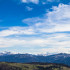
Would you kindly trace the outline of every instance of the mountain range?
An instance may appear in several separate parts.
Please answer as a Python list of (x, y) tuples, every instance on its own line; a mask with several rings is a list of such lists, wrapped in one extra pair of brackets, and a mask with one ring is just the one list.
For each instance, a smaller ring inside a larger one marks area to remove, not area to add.
[(62, 53), (50, 55), (46, 56), (42, 55), (38, 55), (26, 54), (12, 54), (9, 52), (5, 52), (7, 53), (0, 53), (0, 62), (12, 62), (21, 63), (25, 63), (38, 62), (42, 62), (47, 63), (45, 62), (49, 63), (53, 63), (64, 64), (70, 66), (70, 54)]

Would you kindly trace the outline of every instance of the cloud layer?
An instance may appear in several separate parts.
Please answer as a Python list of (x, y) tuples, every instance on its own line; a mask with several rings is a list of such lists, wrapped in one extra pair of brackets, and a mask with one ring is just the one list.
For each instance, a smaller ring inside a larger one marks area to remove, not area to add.
[[(70, 47), (70, 5), (68, 5), (60, 4), (58, 7), (54, 6), (52, 8), (53, 11), (48, 11), (48, 13), (44, 14), (43, 17), (37, 17), (29, 18), (22, 20), (22, 22), (28, 24), (28, 26), (26, 27), (9, 27), (5, 30), (0, 31), (0, 47), (7, 47), (20, 46), (25, 47), (23, 48), (30, 47), (30, 50), (27, 52), (31, 53), (31, 48), (34, 52), (35, 51), (34, 53), (33, 51), (34, 55), (36, 52), (37, 51), (37, 53), (47, 53), (45, 52), (54, 53), (58, 53), (63, 52), (70, 53), (70, 49), (69, 51)], [(38, 2), (36, 1), (35, 3), (35, 0), (28, 0), (37, 4)], [(27, 0), (23, 0), (23, 2), (27, 2)], [(38, 51), (37, 50), (38, 48), (40, 50)]]

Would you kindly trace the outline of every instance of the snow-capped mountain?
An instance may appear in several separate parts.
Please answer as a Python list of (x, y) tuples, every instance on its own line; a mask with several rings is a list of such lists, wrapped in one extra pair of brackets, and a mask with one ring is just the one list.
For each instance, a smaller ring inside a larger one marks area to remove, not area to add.
[(43, 55), (39, 55), (25, 54), (13, 54), (9, 52), (4, 52), (6, 53), (0, 53), (0, 61), (3, 62), (13, 62), (24, 63), (37, 62), (43, 62), (54, 63), (58, 63), (65, 64), (70, 66), (70, 54), (63, 53), (51, 55), (47, 56)]

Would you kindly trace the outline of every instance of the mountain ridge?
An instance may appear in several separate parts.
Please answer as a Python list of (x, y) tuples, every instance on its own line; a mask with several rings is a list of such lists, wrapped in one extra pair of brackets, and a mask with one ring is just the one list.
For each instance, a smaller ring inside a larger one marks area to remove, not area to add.
[(65, 64), (70, 66), (70, 54), (62, 53), (58, 53), (60, 54), (55, 54), (47, 56), (42, 55), (38, 55), (26, 54), (8, 54), (0, 55), (0, 62), (13, 62), (20, 63), (24, 63), (37, 62), (41, 62), (54, 63)]

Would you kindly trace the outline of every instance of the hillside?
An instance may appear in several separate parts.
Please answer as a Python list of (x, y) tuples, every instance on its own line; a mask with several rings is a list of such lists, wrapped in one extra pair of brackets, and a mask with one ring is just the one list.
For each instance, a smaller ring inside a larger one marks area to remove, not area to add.
[(58, 64), (54, 64), (42, 63), (30, 63), (26, 64), (18, 63), (12, 63), (0, 62), (0, 70), (70, 70), (70, 67), (63, 65)]

